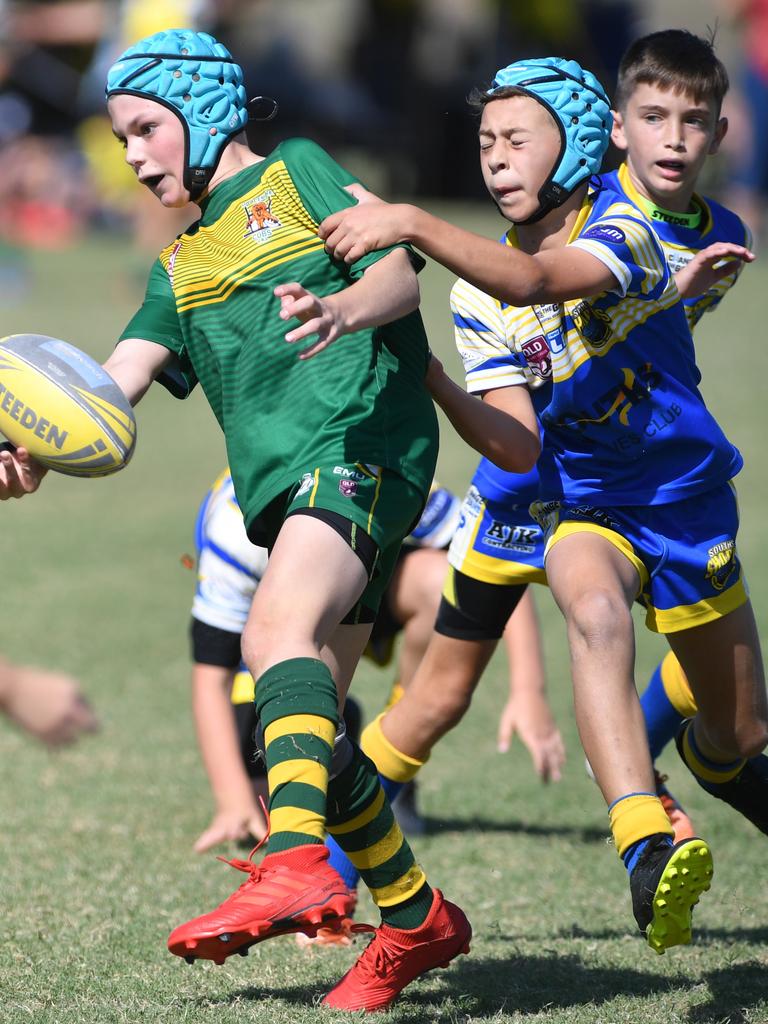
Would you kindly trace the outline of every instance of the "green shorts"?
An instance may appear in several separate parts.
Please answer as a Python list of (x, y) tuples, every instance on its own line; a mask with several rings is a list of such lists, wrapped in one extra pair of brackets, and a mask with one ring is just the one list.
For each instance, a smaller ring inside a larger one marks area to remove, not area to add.
[(419, 520), (426, 499), (417, 487), (393, 471), (363, 463), (346, 463), (306, 470), (295, 485), (272, 501), (249, 529), (249, 539), (271, 549), (286, 518), (291, 515), (310, 513), (316, 509), (321, 520), (325, 511), (349, 525), (347, 529), (338, 531), (359, 554), (369, 573), (369, 582), (355, 609), (345, 618), (344, 622), (362, 622), (373, 621), (394, 568), (402, 542)]

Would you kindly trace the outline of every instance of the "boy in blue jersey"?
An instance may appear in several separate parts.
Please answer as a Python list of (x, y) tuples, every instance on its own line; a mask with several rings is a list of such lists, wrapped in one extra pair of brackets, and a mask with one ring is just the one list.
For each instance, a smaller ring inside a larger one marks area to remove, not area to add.
[[(712, 43), (685, 30), (674, 29), (653, 33), (635, 41), (625, 53), (619, 65), (612, 141), (627, 157), (619, 169), (601, 176), (602, 183), (638, 206), (653, 223), (682, 296), (687, 318), (692, 332), (704, 313), (716, 309), (743, 269), (744, 261), (739, 259), (720, 267), (693, 292), (688, 284), (692, 274), (715, 253), (727, 256), (729, 243), (750, 248), (752, 241), (750, 231), (736, 214), (694, 190), (707, 158), (718, 151), (727, 130), (727, 120), (721, 116), (721, 105), (729, 84), (726, 70), (715, 54)], [(696, 705), (688, 682), (674, 654), (670, 652), (657, 668), (641, 698), (653, 759), (677, 733), (684, 719), (696, 714)]]
[[(543, 430), (537, 517), (548, 537), (546, 568), (551, 589), (568, 623), (577, 722), (582, 742), (608, 806), (615, 843), (629, 873), (635, 919), (650, 945), (658, 951), (690, 940), (691, 911), (712, 873), (708, 844), (695, 838), (673, 845), (671, 826), (656, 792), (641, 711), (633, 680), (634, 638), (630, 608), (636, 598), (646, 605), (648, 626), (667, 634), (701, 707), (688, 730), (688, 747), (715, 785), (729, 786), (749, 769), (745, 759), (760, 752), (768, 739), (768, 715), (757, 633), (735, 553), (736, 506), (729, 483), (742, 461), (708, 412), (698, 390), (699, 376), (683, 308), (659, 241), (638, 209), (605, 188), (588, 192), (589, 176), (598, 169), (611, 129), (610, 107), (597, 81), (575, 63), (549, 58), (519, 62), (501, 70), (481, 100), (480, 147), (484, 180), (501, 213), (516, 226), (503, 247), (408, 206), (368, 203), (329, 218), (320, 228), (328, 248), (339, 258), (352, 259), (367, 250), (405, 239), (462, 276), (480, 305), (494, 295), (506, 316), (498, 330), (479, 330), (475, 349), (465, 354), (468, 388), (484, 398), (478, 403), (434, 368), (427, 374), (433, 395), (468, 442), (503, 468), (512, 469), (540, 439), (529, 418), (533, 404)], [(517, 417), (523, 430), (516, 452), (505, 452), (485, 407)], [(701, 292), (723, 254), (749, 259), (744, 246), (732, 245), (699, 260), (688, 284)], [(753, 803), (742, 810), (753, 820), (763, 812)], [(385, 736), (396, 755), (400, 737)], [(548, 359), (536, 358), (544, 343)]]

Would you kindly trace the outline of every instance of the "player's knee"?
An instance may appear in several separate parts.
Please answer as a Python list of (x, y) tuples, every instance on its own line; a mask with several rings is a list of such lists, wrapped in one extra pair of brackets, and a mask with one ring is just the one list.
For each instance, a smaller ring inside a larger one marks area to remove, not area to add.
[(631, 613), (621, 595), (605, 588), (596, 587), (584, 592), (568, 606), (567, 616), (570, 635), (576, 638), (589, 649), (598, 649), (616, 645), (632, 634), (632, 624)]
[(720, 720), (707, 723), (705, 732), (707, 741), (719, 752), (723, 758), (731, 760), (746, 759), (760, 755), (768, 744), (768, 724), (765, 720), (755, 717), (746, 722), (736, 723)]

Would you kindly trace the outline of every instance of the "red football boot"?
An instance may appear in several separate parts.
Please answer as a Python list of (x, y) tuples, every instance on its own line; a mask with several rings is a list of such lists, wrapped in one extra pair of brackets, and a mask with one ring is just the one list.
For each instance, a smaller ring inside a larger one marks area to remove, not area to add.
[(321, 929), (344, 930), (354, 909), (355, 899), (335, 870), (327, 864), (328, 850), (324, 845), (303, 845), (287, 851), (266, 855), (257, 866), (251, 859), (258, 846), (250, 854), (248, 860), (222, 860), (251, 877), (214, 911), (196, 918), (174, 929), (168, 940), (168, 950), (192, 963), (197, 958), (213, 960), (218, 965), (235, 952), (245, 956), (250, 946), (273, 936), (296, 932), (314, 936)]
[[(468, 953), (472, 930), (467, 918), (459, 907), (445, 900), (440, 891), (435, 889), (432, 907), (425, 921), (418, 928), (406, 930), (393, 928), (384, 923), (374, 930), (374, 937), (353, 966), (324, 999), (322, 1005), (350, 1011), (363, 1010), (368, 1012), (385, 1010), (408, 984), (421, 975), (436, 967), (446, 967), (459, 953)], [(368, 930), (369, 926), (353, 925), (353, 931)]]
[(654, 774), (657, 794), (674, 830), (674, 838), (676, 843), (686, 839), (696, 838), (696, 832), (691, 820), (678, 801), (670, 792), (666, 786), (667, 776), (660, 774), (654, 767)]

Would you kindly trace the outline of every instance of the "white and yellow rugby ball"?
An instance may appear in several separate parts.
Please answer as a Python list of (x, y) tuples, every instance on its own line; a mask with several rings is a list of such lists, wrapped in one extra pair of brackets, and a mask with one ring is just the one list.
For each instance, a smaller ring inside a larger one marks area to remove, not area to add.
[(0, 339), (0, 432), (15, 445), (26, 448), (35, 459), (50, 469), (72, 476), (105, 476), (122, 469), (129, 462), (135, 446), (136, 424), (133, 411), (124, 394), (106, 371), (88, 355), (64, 341), (42, 335), (18, 334)]

